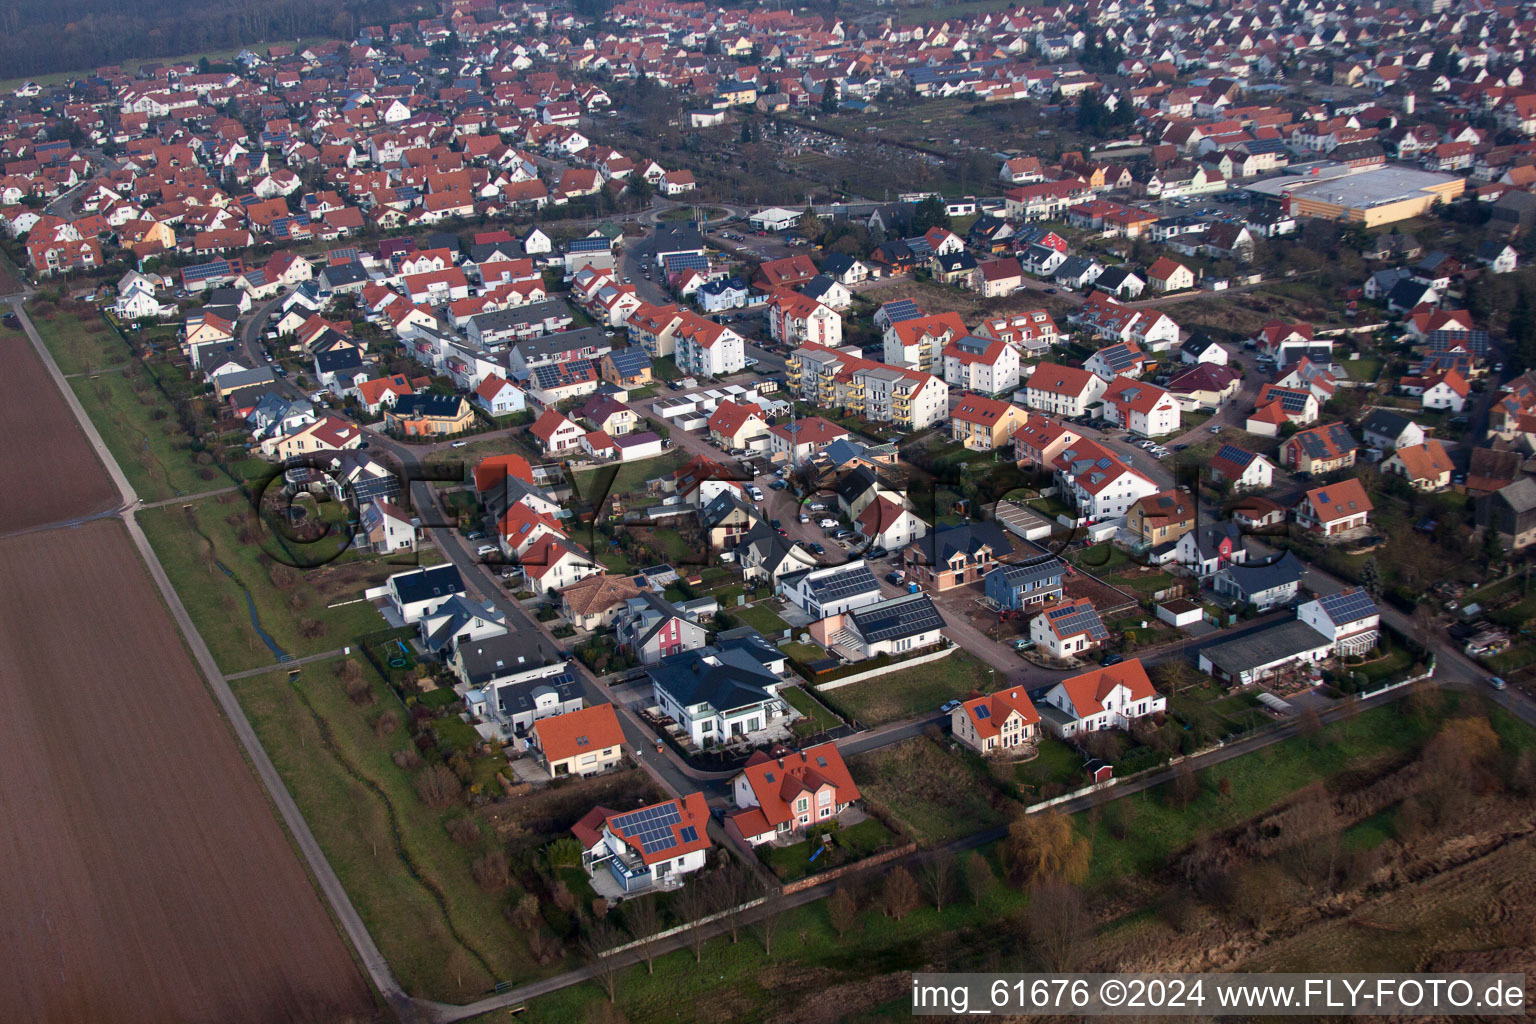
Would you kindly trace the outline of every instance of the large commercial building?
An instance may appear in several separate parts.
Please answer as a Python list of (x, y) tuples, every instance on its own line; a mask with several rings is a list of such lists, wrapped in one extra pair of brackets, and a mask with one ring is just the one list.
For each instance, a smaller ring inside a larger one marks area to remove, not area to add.
[(1370, 228), (1387, 225), (1426, 214), (1436, 202), (1451, 202), (1465, 190), (1465, 178), (1396, 165), (1367, 169), (1352, 168), (1342, 164), (1325, 164), (1306, 167), (1306, 173), (1281, 175), (1248, 185), (1249, 192), (1278, 203), (1289, 215), (1361, 223)]

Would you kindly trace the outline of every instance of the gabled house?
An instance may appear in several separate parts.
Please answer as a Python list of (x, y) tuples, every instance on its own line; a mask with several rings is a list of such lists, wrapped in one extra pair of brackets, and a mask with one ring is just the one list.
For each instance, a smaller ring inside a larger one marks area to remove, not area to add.
[(1358, 478), (1351, 478), (1307, 491), (1294, 508), (1297, 524), (1305, 529), (1328, 537), (1337, 536), (1366, 526), (1374, 507)]
[(1319, 474), (1354, 466), (1357, 453), (1357, 446), (1347, 427), (1341, 421), (1301, 431), (1286, 440), (1281, 446), (1280, 459), (1282, 465), (1296, 471)]
[(825, 743), (799, 751), (756, 751), (730, 785), (737, 810), (726, 817), (727, 832), (753, 846), (798, 835), (814, 825), (832, 821), (860, 800), (860, 793), (834, 743)]
[[(677, 724), (695, 745), (704, 747), (736, 741), (762, 731), (789, 714), (788, 706), (778, 694), (782, 678), (747, 645), (722, 646), (689, 651), (667, 658), (648, 672), (658, 709)], [(767, 654), (777, 655), (783, 665), (782, 655), (771, 649)]]
[(1296, 599), (1306, 567), (1289, 549), (1278, 558), (1262, 563), (1247, 562), (1229, 565), (1216, 574), (1213, 586), (1216, 592), (1239, 603), (1250, 605), (1260, 613), (1289, 604)]
[(1040, 714), (1046, 728), (1064, 738), (1106, 729), (1128, 730), (1136, 720), (1166, 711), (1166, 699), (1156, 692), (1140, 659), (1131, 659), (1113, 666), (1096, 669), (1064, 679), (1047, 692)]
[(1307, 624), (1332, 641), (1335, 652), (1342, 656), (1361, 656), (1375, 649), (1379, 641), (1380, 611), (1367, 593), (1357, 588), (1352, 588), (1334, 594), (1326, 595), (1299, 605), (1296, 619)]
[(1224, 444), (1207, 463), (1207, 470), (1215, 482), (1229, 481), (1233, 492), (1267, 489), (1273, 482), (1274, 464), (1266, 457), (1230, 444)]
[(613, 705), (605, 703), (537, 719), (529, 732), (529, 746), (543, 763), (551, 778), (593, 775), (622, 764), (624, 735)]
[(1024, 689), (1016, 687), (966, 701), (951, 711), (951, 731), (955, 739), (984, 756), (1012, 751), (1036, 742), (1040, 734), (1040, 715)]
[(903, 557), (907, 572), (915, 581), (937, 593), (982, 580), (998, 561), (1011, 555), (1014, 550), (1013, 543), (995, 522), (984, 520), (943, 528), (918, 538), (907, 545)]
[(1059, 601), (1043, 607), (1030, 621), (1030, 638), (1039, 650), (1059, 660), (1065, 660), (1092, 651), (1110, 636), (1090, 599), (1081, 597)]
[(984, 576), (984, 591), (989, 604), (1001, 610), (1018, 611), (1060, 600), (1062, 596), (1066, 566), (1054, 556), (1044, 556), (1016, 564), (998, 564)]
[(702, 793), (695, 793), (634, 810), (617, 812), (601, 807), (595, 808), (571, 829), (582, 848), (582, 866), (591, 877), (605, 870), (626, 894), (657, 888), (674, 888), (684, 884), (684, 876), (704, 867), (711, 842), (708, 834), (709, 810)]
[(1423, 492), (1441, 491), (1449, 487), (1454, 467), (1451, 457), (1443, 442), (1432, 438), (1422, 443), (1399, 448), (1382, 462), (1382, 472), (1399, 474), (1409, 481), (1416, 490)]

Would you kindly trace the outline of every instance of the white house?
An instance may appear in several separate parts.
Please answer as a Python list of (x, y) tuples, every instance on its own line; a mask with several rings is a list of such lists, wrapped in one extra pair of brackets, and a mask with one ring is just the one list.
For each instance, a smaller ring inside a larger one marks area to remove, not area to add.
[(1119, 375), (1109, 385), (1103, 396), (1105, 418), (1131, 432), (1146, 437), (1158, 437), (1176, 432), (1180, 424), (1180, 404), (1172, 394), (1152, 384)]
[(398, 573), (389, 577), (377, 595), (371, 594), (365, 596), (382, 596), (389, 600), (397, 617), (403, 624), (415, 624), (454, 597), (467, 592), (457, 568), (452, 563)]
[(1036, 365), (1025, 385), (1025, 403), (1029, 408), (1062, 418), (1074, 418), (1086, 415), (1089, 405), (1098, 400), (1108, 386), (1108, 381), (1085, 369), (1045, 362)]
[(1349, 589), (1300, 604), (1297, 610), (1297, 618), (1331, 640), (1335, 651), (1341, 655), (1361, 655), (1376, 648), (1380, 637), (1380, 612), (1368, 594), (1358, 589)]
[(850, 611), (880, 602), (882, 595), (879, 584), (863, 561), (842, 565), (794, 572), (780, 577), (777, 584), (781, 596), (815, 620)]
[(1088, 652), (1108, 638), (1108, 632), (1091, 601), (1086, 598), (1077, 598), (1044, 607), (1030, 622), (1030, 637), (1039, 649), (1058, 659), (1063, 660)]
[(599, 871), (607, 871), (626, 894), (654, 888), (673, 888), (681, 885), (685, 876), (704, 867), (711, 842), (707, 830), (710, 814), (702, 792), (633, 810), (616, 813), (597, 807), (571, 829), (583, 848), (582, 863), (589, 876), (595, 877)]
[(1139, 659), (1131, 659), (1116, 665), (1097, 669), (1065, 679), (1048, 691), (1044, 700), (1046, 707), (1042, 717), (1047, 728), (1064, 738), (1105, 729), (1128, 729), (1134, 721), (1166, 711), (1166, 699), (1157, 693)]

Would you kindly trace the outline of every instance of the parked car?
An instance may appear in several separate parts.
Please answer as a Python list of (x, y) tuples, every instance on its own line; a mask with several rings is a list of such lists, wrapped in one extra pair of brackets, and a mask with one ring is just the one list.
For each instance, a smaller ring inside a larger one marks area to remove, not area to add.
[(818, 526), (824, 530), (834, 530), (838, 528), (838, 523), (835, 519), (829, 518), (823, 518), (818, 522)]
[(818, 542), (811, 542), (808, 546), (811, 551), (817, 555), (821, 555), (825, 554), (825, 546)]
[(1101, 658), (1100, 662), (1101, 666), (1107, 667), (1121, 663), (1125, 660), (1123, 655), (1116, 653), (1107, 653)]
[(476, 551), (477, 556), (484, 557), (494, 553), (498, 550), (494, 545), (485, 544), (478, 547)]
[(777, 490), (785, 490), (788, 486), (786, 481), (780, 479), (774, 481), (769, 485), (770, 489)]
[(866, 557), (872, 559), (877, 559), (885, 557), (889, 554), (889, 550), (882, 546), (876, 545), (868, 550)]
[(782, 526), (781, 521), (776, 518), (770, 519), (770, 525), (775, 531), (781, 530)]
[(1017, 651), (1021, 652), (1034, 648), (1036, 643), (1032, 640), (1027, 638), (1022, 638), (1013, 642), (1013, 648)]
[(1501, 677), (1493, 676), (1488, 677), (1488, 684), (1497, 690), (1501, 690), (1505, 689), (1507, 685), (1505, 679), (1504, 681)]
[(835, 540), (841, 540), (853, 537), (854, 533), (851, 529), (845, 528), (839, 528), (832, 535)]
[(950, 713), (961, 706), (961, 701), (951, 699), (940, 706), (939, 711), (946, 714)]
[(811, 522), (809, 515), (801, 512), (797, 517), (797, 521), (803, 524), (807, 524)]
[(461, 440), (451, 442), (450, 447), (457, 449), (467, 447), (467, 442)]

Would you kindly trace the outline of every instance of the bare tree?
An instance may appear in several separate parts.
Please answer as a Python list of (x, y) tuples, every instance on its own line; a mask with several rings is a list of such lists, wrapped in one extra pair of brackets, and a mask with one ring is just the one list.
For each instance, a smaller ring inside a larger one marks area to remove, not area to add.
[(944, 905), (954, 898), (956, 882), (955, 859), (953, 854), (947, 851), (941, 851), (934, 854), (924, 861), (920, 869), (920, 878), (923, 891), (936, 910), (942, 912)]
[(758, 886), (755, 879), (748, 870), (733, 863), (727, 865), (716, 874), (711, 892), (714, 911), (718, 914), (733, 944), (738, 942), (745, 912), (744, 905), (756, 895)]
[(591, 976), (604, 990), (611, 1004), (616, 998), (616, 987), (619, 965), (609, 953), (618, 943), (618, 933), (611, 923), (605, 920), (594, 923), (586, 932), (581, 941), (581, 951), (591, 970)]
[(424, 804), (433, 809), (445, 808), (455, 802), (461, 794), (462, 787), (456, 775), (444, 764), (430, 765), (418, 774), (415, 781), (415, 787), (418, 795)]
[(687, 940), (695, 956), (696, 963), (702, 961), (702, 950), (707, 938), (702, 921), (711, 914), (711, 900), (700, 879), (692, 883), (686, 884), (679, 894), (675, 905), (679, 914), (689, 926), (686, 933)]
[(661, 919), (654, 896), (628, 900), (624, 905), (623, 917), (625, 926), (638, 944), (639, 951), (646, 964), (648, 973), (653, 973), (657, 945), (656, 938), (661, 930)]
[(917, 908), (920, 903), (920, 894), (917, 884), (909, 872), (903, 867), (898, 866), (889, 872), (886, 876), (881, 895), (882, 908), (887, 916), (898, 921)]
[(827, 900), (829, 922), (839, 938), (843, 938), (857, 922), (858, 912), (857, 900), (845, 886), (839, 886)]
[(1092, 928), (1092, 921), (1078, 888), (1056, 879), (1047, 879), (1038, 883), (1031, 889), (1030, 902), (1025, 914), (1025, 931), (1031, 953), (1040, 967), (1053, 971), (1070, 971), (1080, 967), (1088, 949)]
[(1199, 785), (1191, 762), (1186, 759), (1181, 761), (1169, 786), (1167, 796), (1169, 805), (1177, 809), (1188, 807), (1198, 795)]
[(771, 957), (774, 941), (783, 921), (783, 917), (787, 908), (781, 900), (771, 896), (764, 905), (755, 923), (755, 930), (763, 946), (765, 955)]
[(472, 874), (476, 882), (484, 891), (492, 893), (503, 891), (511, 882), (510, 869), (505, 851), (498, 842), (472, 863)]
[(992, 866), (980, 850), (972, 850), (970, 856), (965, 859), (965, 889), (971, 896), (971, 902), (980, 907), (992, 891), (992, 887), (997, 884), (997, 875), (993, 873)]

